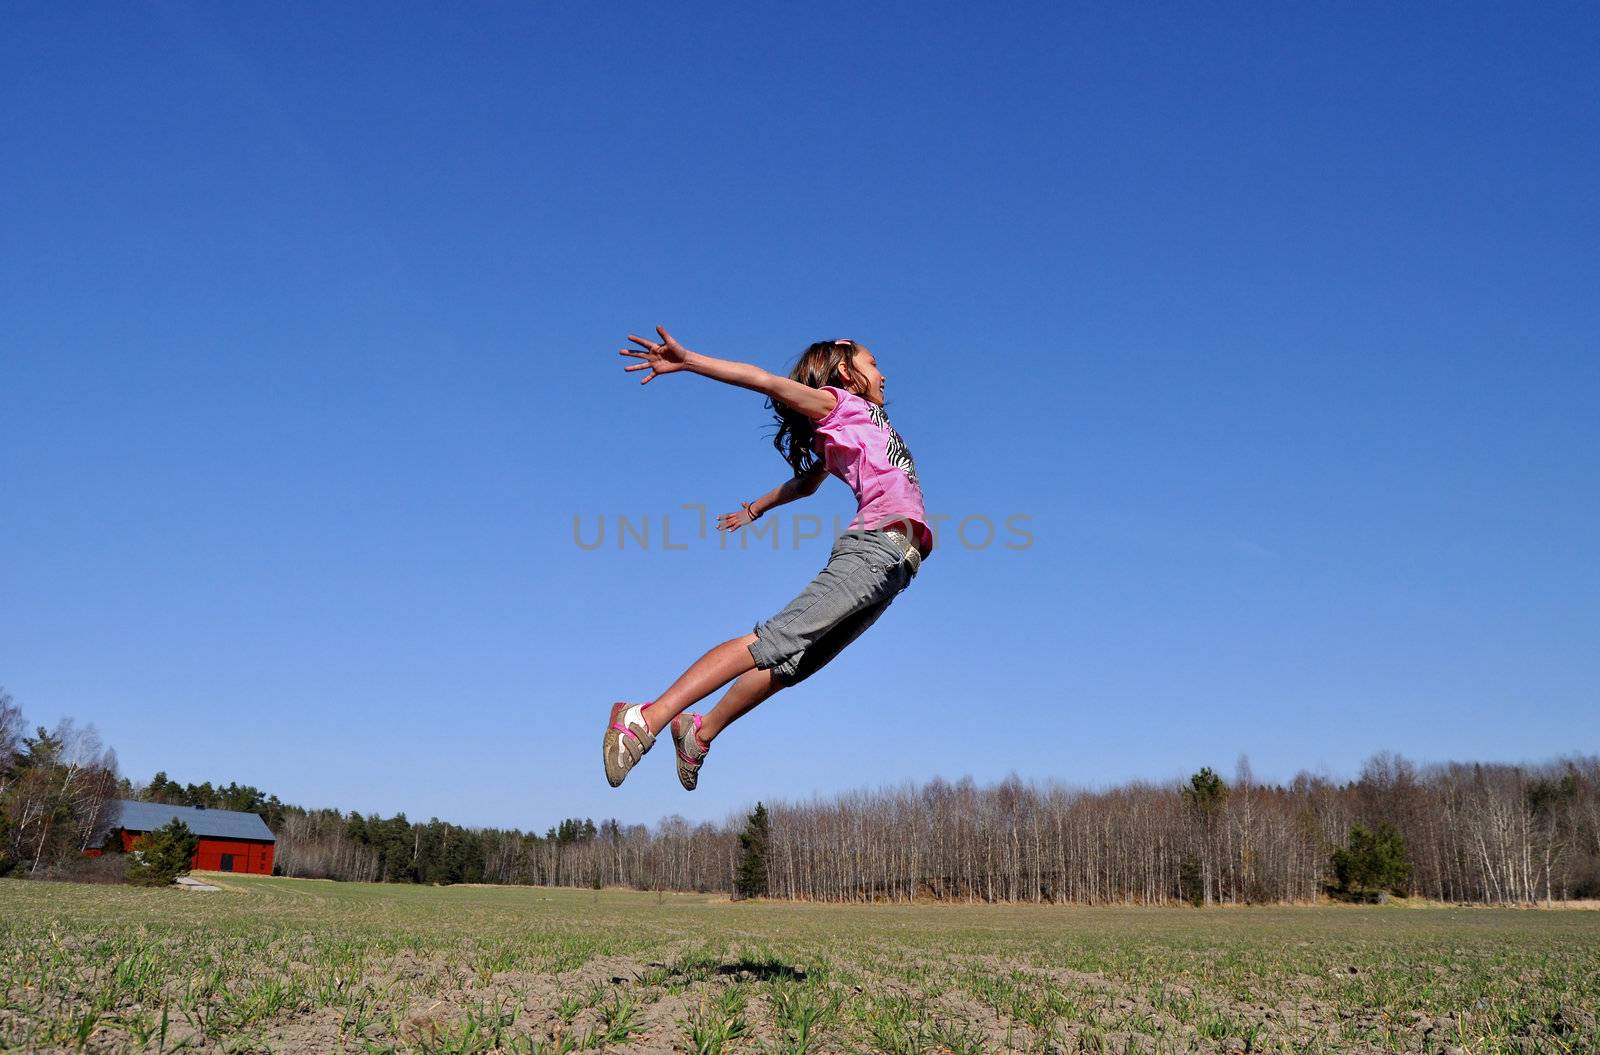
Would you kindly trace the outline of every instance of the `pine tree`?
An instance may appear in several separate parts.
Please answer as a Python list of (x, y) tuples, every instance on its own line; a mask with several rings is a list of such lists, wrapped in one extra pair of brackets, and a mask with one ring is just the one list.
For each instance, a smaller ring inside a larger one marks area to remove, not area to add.
[(756, 809), (749, 815), (745, 832), (739, 836), (741, 855), (735, 879), (736, 895), (741, 898), (758, 897), (766, 894), (768, 886), (768, 874), (767, 870), (770, 838), (768, 815), (763, 803), (758, 802)]
[(1401, 893), (1410, 876), (1411, 869), (1403, 837), (1386, 821), (1372, 831), (1359, 824), (1352, 826), (1347, 847), (1334, 851), (1331, 862), (1337, 881), (1337, 891), (1343, 894), (1360, 896), (1385, 891)]
[(1189, 813), (1198, 822), (1200, 847), (1199, 858), (1199, 904), (1210, 906), (1217, 883), (1212, 866), (1216, 856), (1216, 836), (1217, 818), (1229, 794), (1229, 789), (1219, 776), (1208, 767), (1202, 767), (1197, 773), (1193, 774), (1188, 785), (1182, 788), (1182, 794)]
[(134, 840), (125, 873), (129, 882), (136, 885), (155, 886), (170, 886), (178, 877), (188, 874), (198, 840), (181, 820), (175, 818), (167, 824)]

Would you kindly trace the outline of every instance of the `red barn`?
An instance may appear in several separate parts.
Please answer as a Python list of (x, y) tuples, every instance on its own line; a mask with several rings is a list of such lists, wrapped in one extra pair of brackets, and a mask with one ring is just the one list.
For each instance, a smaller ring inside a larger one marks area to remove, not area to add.
[(226, 871), (271, 875), (276, 838), (258, 814), (196, 807), (176, 806), (119, 799), (115, 805), (121, 812), (112, 825), (113, 834), (119, 834), (123, 851), (131, 851), (134, 839), (169, 823), (174, 819), (182, 821), (199, 840), (190, 866), (195, 870)]

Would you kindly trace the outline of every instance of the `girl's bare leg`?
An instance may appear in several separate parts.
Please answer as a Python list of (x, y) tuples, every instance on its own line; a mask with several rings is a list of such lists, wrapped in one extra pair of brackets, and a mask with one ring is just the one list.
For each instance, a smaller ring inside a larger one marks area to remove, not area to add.
[(644, 716), (652, 734), (658, 734), (669, 725), (672, 719), (731, 680), (755, 668), (755, 662), (748, 647), (758, 639), (751, 633), (722, 643), (711, 649), (693, 664), (660, 696), (645, 709)]
[(711, 712), (705, 716), (697, 734), (701, 740), (708, 744), (730, 724), (784, 687), (769, 670), (752, 669), (737, 678)]

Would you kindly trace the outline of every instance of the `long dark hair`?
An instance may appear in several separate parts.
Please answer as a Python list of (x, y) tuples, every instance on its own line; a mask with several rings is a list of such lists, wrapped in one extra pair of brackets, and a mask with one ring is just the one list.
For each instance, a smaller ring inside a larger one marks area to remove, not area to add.
[[(850, 368), (854, 377), (854, 357), (857, 347), (854, 341), (837, 340), (812, 343), (802, 354), (789, 374), (790, 379), (813, 388), (828, 386), (844, 387), (844, 378), (840, 368)], [(769, 400), (767, 405), (774, 411), (778, 427), (773, 440), (774, 446), (790, 465), (795, 476), (800, 476), (814, 468), (822, 460), (814, 447), (815, 435), (814, 422), (805, 415), (779, 402)]]

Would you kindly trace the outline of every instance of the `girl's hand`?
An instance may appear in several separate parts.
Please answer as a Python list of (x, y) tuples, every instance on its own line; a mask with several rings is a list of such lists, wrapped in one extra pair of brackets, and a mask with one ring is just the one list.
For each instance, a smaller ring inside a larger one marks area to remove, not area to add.
[(640, 345), (642, 349), (627, 348), (619, 350), (619, 354), (644, 360), (643, 362), (626, 366), (625, 370), (629, 372), (643, 370), (649, 371), (641, 380), (640, 384), (646, 384), (656, 376), (686, 369), (689, 352), (662, 327), (655, 328), (663, 343), (658, 343), (630, 334), (628, 340)]
[(718, 515), (718, 530), (732, 532), (750, 523), (757, 517), (751, 512), (751, 502), (741, 502), (741, 511)]

